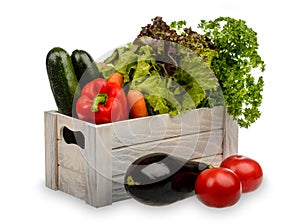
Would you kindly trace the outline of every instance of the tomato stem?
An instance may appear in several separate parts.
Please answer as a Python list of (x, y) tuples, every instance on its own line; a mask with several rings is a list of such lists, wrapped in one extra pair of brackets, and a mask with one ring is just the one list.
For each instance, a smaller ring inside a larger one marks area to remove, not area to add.
[(209, 164), (208, 166), (209, 170), (211, 168), (216, 168), (211, 164)]

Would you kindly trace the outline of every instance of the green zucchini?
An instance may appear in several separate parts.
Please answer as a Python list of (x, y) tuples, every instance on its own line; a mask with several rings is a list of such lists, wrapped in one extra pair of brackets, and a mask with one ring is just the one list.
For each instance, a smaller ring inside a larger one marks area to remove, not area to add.
[(79, 49), (72, 51), (71, 58), (75, 73), (78, 81), (81, 88), (87, 83), (97, 78), (100, 78), (101, 76), (100, 74), (97, 66), (93, 59), (89, 53), (83, 50), (77, 50)]
[(70, 116), (72, 115), (72, 111), (74, 98), (76, 94), (76, 91), (79, 91), (78, 87), (78, 83), (73, 66), (70, 55), (63, 49), (58, 47), (55, 47), (48, 52), (46, 59), (46, 66), (49, 80), (52, 92), (59, 112)]

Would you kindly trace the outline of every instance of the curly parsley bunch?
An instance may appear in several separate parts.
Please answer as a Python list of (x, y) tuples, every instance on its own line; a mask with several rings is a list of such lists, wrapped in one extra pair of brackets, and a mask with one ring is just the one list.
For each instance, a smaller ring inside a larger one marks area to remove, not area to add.
[(245, 21), (241, 20), (237, 20), (229, 17), (221, 17), (211, 21), (202, 20), (198, 26), (200, 28), (204, 31), (204, 35), (211, 39), (218, 50), (218, 57), (214, 58), (211, 64), (211, 67), (218, 79), (222, 88), (226, 105), (227, 103), (228, 113), (231, 115), (237, 120), (239, 125), (247, 128), (258, 119), (261, 115), (259, 108), (262, 102), (262, 94), (264, 83), (262, 76), (261, 76), (256, 80), (252, 74), (255, 68), (263, 72), (265, 69), (265, 64), (264, 62), (257, 52), (258, 48), (257, 33), (247, 26)]

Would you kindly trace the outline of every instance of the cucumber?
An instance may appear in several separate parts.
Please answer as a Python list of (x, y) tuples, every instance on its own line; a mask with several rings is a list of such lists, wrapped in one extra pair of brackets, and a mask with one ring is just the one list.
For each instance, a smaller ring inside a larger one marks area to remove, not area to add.
[(46, 59), (46, 66), (49, 80), (52, 92), (59, 112), (70, 116), (72, 115), (72, 111), (74, 98), (76, 94), (76, 90), (80, 92), (80, 90), (76, 88), (78, 87), (78, 83), (73, 66), (70, 55), (63, 49), (59, 47), (55, 47), (48, 52)]
[(72, 51), (71, 58), (75, 73), (78, 81), (81, 88), (87, 83), (97, 78), (103, 77), (101, 76), (97, 66), (93, 59), (88, 52), (87, 52), (83, 50), (77, 50), (79, 49)]

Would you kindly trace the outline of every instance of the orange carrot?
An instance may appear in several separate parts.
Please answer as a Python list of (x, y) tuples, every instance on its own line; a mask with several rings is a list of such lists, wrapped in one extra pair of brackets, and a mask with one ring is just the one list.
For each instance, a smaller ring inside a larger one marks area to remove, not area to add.
[(140, 91), (136, 90), (129, 90), (127, 97), (128, 107), (130, 111), (130, 118), (136, 118), (149, 116), (148, 115), (147, 109), (145, 101), (143, 94)]
[(124, 80), (122, 75), (120, 73), (116, 72), (114, 73), (112, 73), (109, 77), (107, 81), (108, 82), (113, 82), (117, 84), (122, 87), (123, 83)]

